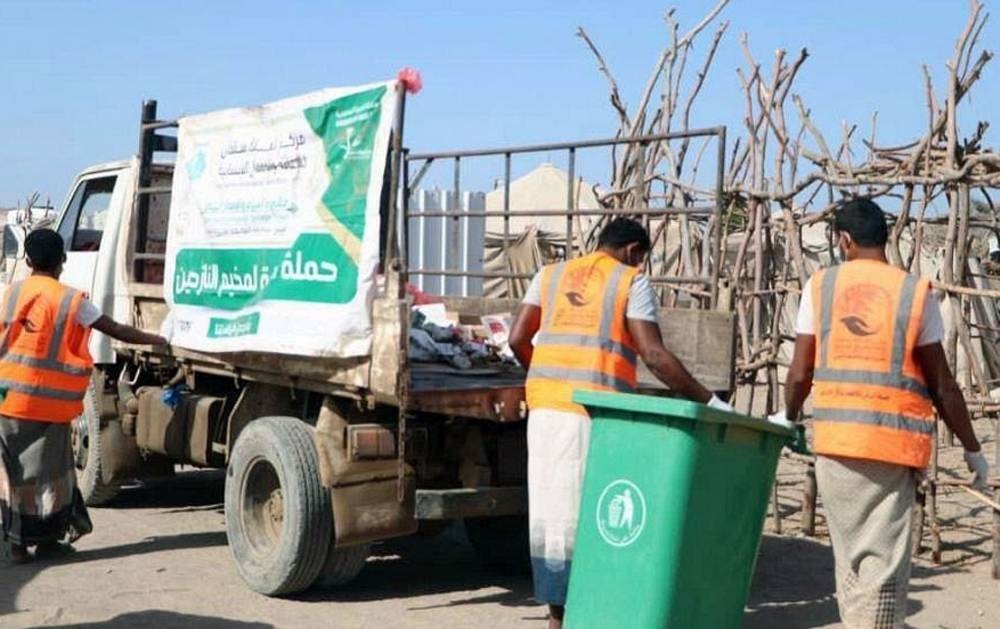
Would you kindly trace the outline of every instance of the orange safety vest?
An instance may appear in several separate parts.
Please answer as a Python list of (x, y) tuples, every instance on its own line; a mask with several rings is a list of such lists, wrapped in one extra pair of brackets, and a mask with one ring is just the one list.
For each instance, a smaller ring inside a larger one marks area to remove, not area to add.
[(0, 325), (0, 389), (5, 393), (0, 408), (0, 415), (14, 418), (59, 423), (69, 422), (83, 413), (83, 398), (89, 384), (93, 363), (88, 346), (90, 331), (77, 323), (76, 316), (84, 297), (83, 293), (70, 288), (49, 277), (32, 276), (7, 288)]
[(885, 263), (863, 260), (851, 262), (822, 271), (812, 279), (814, 321), (818, 327), (813, 389), (814, 401), (814, 451), (820, 454), (874, 460), (918, 468), (926, 466), (929, 460), (935, 426), (932, 403), (923, 375), (914, 357), (924, 305), (930, 290), (930, 283)]
[(550, 409), (567, 411), (587, 415), (584, 408), (571, 402), (572, 392), (577, 389), (631, 392), (636, 388), (637, 348), (626, 326), (626, 308), (630, 287), (639, 270), (620, 263), (606, 253), (598, 252), (584, 257), (544, 267), (540, 274), (541, 320), (526, 381), (526, 399), (529, 409)]

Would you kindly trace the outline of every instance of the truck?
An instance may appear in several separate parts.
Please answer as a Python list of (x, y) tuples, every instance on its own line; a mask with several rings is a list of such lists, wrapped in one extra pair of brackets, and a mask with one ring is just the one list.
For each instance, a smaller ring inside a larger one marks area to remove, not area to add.
[[(485, 564), (507, 568), (528, 566), (526, 410), (522, 369), (514, 365), (465, 370), (408, 359), (412, 298), (407, 290), (407, 224), (419, 214), (408, 207), (409, 193), (430, 164), (471, 159), (467, 151), (418, 155), (403, 148), (404, 91), (398, 86), (400, 102), (393, 121), (381, 202), (380, 277), (370, 304), (373, 340), (366, 356), (346, 358), (252, 351), (216, 352), (176, 346), (161, 348), (124, 345), (95, 332), (90, 345), (95, 365), (82, 416), (73, 422), (73, 442), (79, 485), (88, 505), (107, 505), (130, 480), (170, 476), (178, 465), (226, 469), (224, 503), (227, 538), (238, 573), (252, 590), (271, 597), (348, 583), (362, 571), (373, 543), (394, 537), (441, 530), (452, 520), (463, 520), (469, 540)], [(88, 167), (74, 181), (55, 225), (67, 245), (63, 282), (84, 291), (107, 314), (155, 334), (169, 315), (165, 294), (168, 227), (178, 146), (177, 121), (158, 117), (156, 100), (143, 102), (137, 154), (129, 159)], [(679, 355), (716, 391), (732, 387), (733, 319), (727, 312), (683, 309), (663, 318), (663, 330)], [(445, 296), (445, 307), (465, 319), (514, 312), (517, 300)], [(483, 155), (507, 155), (572, 149), (578, 143), (484, 150)], [(530, 274), (480, 272), (480, 277), (524, 278)], [(462, 274), (448, 269), (412, 269), (419, 273)], [(599, 143), (608, 147), (629, 141), (614, 137)]]

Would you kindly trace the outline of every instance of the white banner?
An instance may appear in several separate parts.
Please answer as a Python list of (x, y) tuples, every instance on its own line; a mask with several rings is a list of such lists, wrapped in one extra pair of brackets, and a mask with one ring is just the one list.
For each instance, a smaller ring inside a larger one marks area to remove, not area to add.
[(165, 296), (171, 308), (172, 342), (181, 347), (211, 352), (257, 351), (310, 356), (364, 356), (371, 348), (371, 303), (379, 258), (380, 206), (391, 130), (398, 100), (395, 81), (352, 88), (331, 88), (261, 106), (220, 111), (179, 120), (179, 146), (173, 179), (165, 276)]

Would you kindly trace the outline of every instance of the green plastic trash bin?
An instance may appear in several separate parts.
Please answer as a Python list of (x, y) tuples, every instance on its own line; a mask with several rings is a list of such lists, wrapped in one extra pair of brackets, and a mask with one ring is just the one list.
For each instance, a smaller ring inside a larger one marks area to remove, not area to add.
[(589, 409), (593, 423), (568, 593), (566, 625), (569, 629), (600, 628), (634, 628), (719, 629), (740, 627), (780, 450), (793, 439), (793, 432), (757, 419), (721, 411), (692, 402), (647, 396), (577, 391), (573, 400)]

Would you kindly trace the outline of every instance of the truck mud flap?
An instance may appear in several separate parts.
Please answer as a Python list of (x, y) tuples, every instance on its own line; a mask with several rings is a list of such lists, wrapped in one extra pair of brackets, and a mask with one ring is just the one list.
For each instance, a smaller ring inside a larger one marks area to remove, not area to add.
[(402, 479), (398, 460), (394, 458), (374, 460), (350, 460), (347, 439), (347, 419), (335, 400), (325, 398), (313, 435), (320, 460), (321, 483), (331, 491), (336, 547), (349, 546), (394, 537), (412, 534), (417, 530), (418, 523), (414, 515), (414, 499), (416, 488), (415, 472), (409, 464), (404, 465)]

